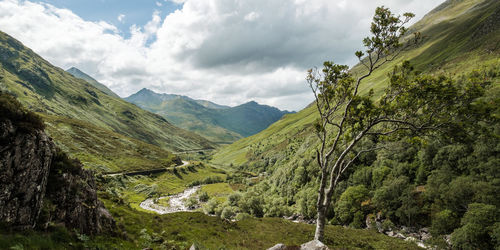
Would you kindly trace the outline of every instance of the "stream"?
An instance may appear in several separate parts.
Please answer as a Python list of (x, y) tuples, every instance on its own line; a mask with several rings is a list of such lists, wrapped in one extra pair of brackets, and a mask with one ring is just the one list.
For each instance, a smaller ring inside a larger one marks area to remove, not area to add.
[(195, 186), (186, 189), (182, 192), (174, 195), (166, 196), (158, 198), (157, 197), (158, 201), (162, 199), (169, 198), (168, 207), (157, 204), (155, 201), (156, 198), (152, 198), (144, 200), (140, 205), (141, 208), (161, 214), (173, 213), (177, 212), (188, 211), (192, 211), (187, 207), (185, 205), (185, 200), (187, 199), (197, 191), (198, 191), (201, 186)]

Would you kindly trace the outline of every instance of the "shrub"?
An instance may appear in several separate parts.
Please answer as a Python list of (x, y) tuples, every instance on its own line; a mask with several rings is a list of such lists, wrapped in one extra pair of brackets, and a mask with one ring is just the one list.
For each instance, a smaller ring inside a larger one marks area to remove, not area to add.
[(27, 132), (32, 132), (35, 130), (42, 130), (45, 128), (44, 123), (40, 116), (39, 116), (33, 112), (29, 111), (23, 107), (21, 103), (16, 100), (14, 96), (0, 91), (0, 113), (4, 118), (9, 119), (21, 130)]
[(431, 229), (430, 231), (433, 236), (436, 236), (450, 233), (458, 226), (458, 222), (456, 214), (455, 214), (450, 210), (447, 209), (435, 214), (432, 220), (432, 224)]
[(198, 204), (198, 199), (196, 197), (192, 196), (188, 198), (185, 204), (189, 209), (191, 209), (195, 208)]
[(208, 214), (212, 214), (212, 215), (216, 213), (216, 209), (218, 205), (218, 201), (214, 198), (211, 198), (203, 207), (203, 209), (204, 213)]
[(242, 197), (240, 193), (233, 193), (228, 196), (228, 204), (231, 206), (237, 206), (239, 201), (240, 201), (241, 197)]
[(237, 221), (239, 221), (251, 218), (253, 217), (249, 214), (247, 213), (238, 213), (235, 217), (234, 219)]
[(387, 219), (383, 221), (381, 225), (383, 230), (385, 231), (389, 231), (394, 229), (395, 227), (394, 223), (389, 219)]
[(238, 211), (238, 209), (237, 207), (229, 206), (225, 206), (222, 210), (221, 214), (221, 218), (224, 219), (230, 220), (235, 216)]
[(199, 201), (202, 202), (207, 202), (209, 200), (209, 196), (207, 192), (201, 192), (198, 196)]

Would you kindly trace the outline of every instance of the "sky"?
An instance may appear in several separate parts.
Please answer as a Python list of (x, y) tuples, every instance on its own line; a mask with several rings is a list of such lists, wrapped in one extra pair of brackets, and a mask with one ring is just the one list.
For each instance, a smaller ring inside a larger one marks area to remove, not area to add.
[(14, 37), (56, 66), (63, 68), (77, 67), (108, 87), (123, 98), (145, 88), (161, 93), (186, 95), (193, 98), (212, 101), (219, 104), (235, 106), (252, 100), (282, 109), (298, 111), (314, 100), (305, 80), (307, 69), (320, 66), (327, 60), (353, 66), (356, 62), (355, 51), (362, 49), (362, 39), (369, 34), (370, 22), (376, 7), (384, 5), (396, 13), (412, 12), (416, 14), (415, 22), (445, 0), (84, 0), (48, 0), (42, 1), (0, 0), (0, 30)]

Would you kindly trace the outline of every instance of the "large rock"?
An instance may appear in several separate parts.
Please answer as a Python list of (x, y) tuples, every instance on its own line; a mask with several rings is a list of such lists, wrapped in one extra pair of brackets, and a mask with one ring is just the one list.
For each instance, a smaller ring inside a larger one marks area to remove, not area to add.
[(324, 244), (318, 240), (312, 240), (312, 241), (302, 244), (300, 248), (302, 250), (329, 250), (329, 248)]
[(267, 249), (268, 250), (283, 250), (287, 249), (286, 245), (285, 245), (281, 243), (279, 243), (272, 247)]
[(8, 119), (3, 119), (0, 116), (0, 222), (6, 225), (20, 229), (34, 228), (42, 205), (47, 181), (50, 169), (51, 161), (55, 148), (50, 138), (42, 130), (35, 130), (29, 131), (21, 130)]
[(92, 235), (105, 231), (113, 231), (115, 223), (109, 212), (105, 209), (103, 203), (97, 199), (95, 176), (89, 171), (83, 169), (81, 163), (77, 160), (69, 159), (66, 154), (58, 150), (43, 130), (43, 121), (35, 114), (27, 111), (11, 96), (0, 92), (0, 223), (3, 227), (23, 230), (36, 228), (45, 228), (51, 224), (63, 224), (70, 229), (76, 229), (81, 233)]
[(62, 223), (65, 227), (77, 229), (81, 233), (89, 235), (94, 235), (103, 232), (111, 232), (115, 227), (115, 222), (110, 214), (105, 208), (103, 204), (97, 197), (97, 188), (94, 175), (91, 171), (83, 169), (80, 162), (76, 160), (65, 159), (69, 162), (63, 162), (63, 170), (56, 169), (57, 165), (52, 167), (54, 168), (51, 172), (47, 186), (46, 196), (46, 200), (50, 202), (44, 220), (46, 226), (47, 222)]

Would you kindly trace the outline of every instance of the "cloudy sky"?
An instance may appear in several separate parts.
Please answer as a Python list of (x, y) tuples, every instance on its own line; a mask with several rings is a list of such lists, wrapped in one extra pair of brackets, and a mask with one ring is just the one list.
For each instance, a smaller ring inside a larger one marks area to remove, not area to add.
[(305, 81), (306, 70), (328, 60), (351, 65), (355, 63), (354, 51), (361, 49), (361, 39), (368, 35), (370, 21), (376, 6), (385, 5), (397, 13), (410, 11), (416, 14), (415, 22), (444, 0), (85, 0), (52, 0), (40, 1), (0, 0), (0, 29), (16, 38), (55, 65), (64, 69), (74, 66), (89, 74), (124, 98), (145, 87), (157, 92), (179, 94), (227, 105), (237, 105), (251, 100), (289, 110), (301, 110), (314, 99)]

